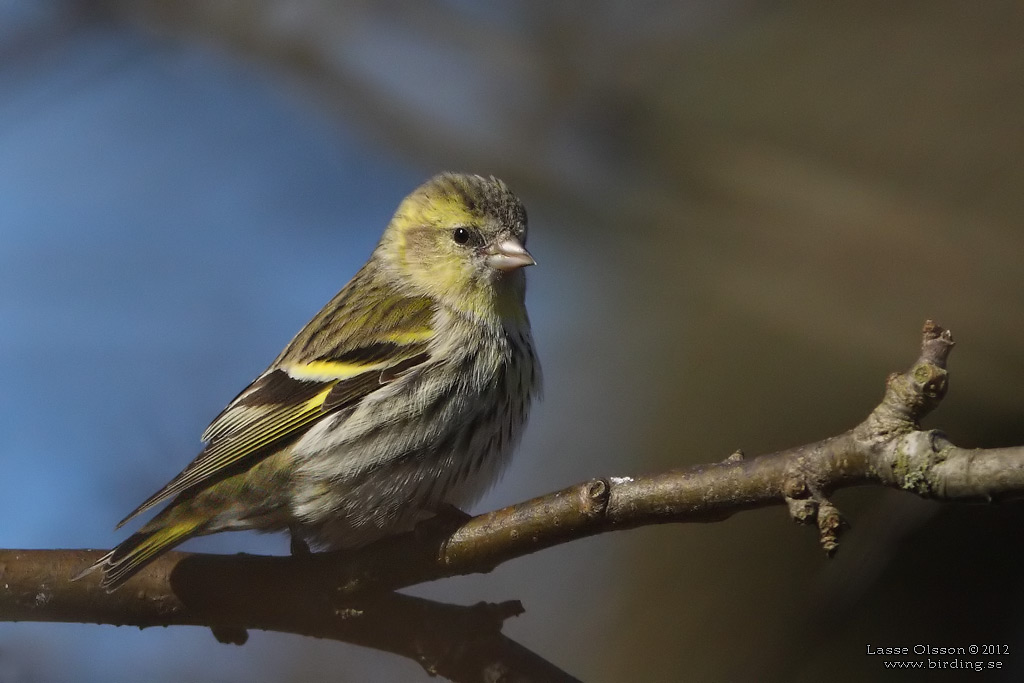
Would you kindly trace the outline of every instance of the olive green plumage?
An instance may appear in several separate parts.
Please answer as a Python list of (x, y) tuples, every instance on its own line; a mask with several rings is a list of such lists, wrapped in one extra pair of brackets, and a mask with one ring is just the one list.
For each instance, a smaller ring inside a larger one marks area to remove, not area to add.
[(223, 410), (202, 435), (207, 445), (190, 465), (120, 523), (170, 500), (154, 518), (82, 574), (101, 569), (103, 587), (113, 591), (157, 556), (192, 536), (239, 529), (286, 531), (319, 548), (353, 547), (408, 528), (446, 505), (468, 505), (496, 480), (518, 442), (533, 397), (540, 389), (540, 373), (524, 304), (525, 282), (523, 267), (535, 263), (526, 249), (526, 214), (519, 200), (496, 178), (442, 173), (421, 186), (401, 203), (372, 256), (346, 286), (297, 335), (270, 366)]

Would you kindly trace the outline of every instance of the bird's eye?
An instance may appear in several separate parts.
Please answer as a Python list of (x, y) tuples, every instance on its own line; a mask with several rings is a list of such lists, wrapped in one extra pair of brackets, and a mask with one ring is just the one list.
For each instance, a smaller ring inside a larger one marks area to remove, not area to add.
[(452, 236), (455, 243), (460, 245), (464, 245), (468, 243), (471, 236), (468, 229), (461, 227), (453, 229)]

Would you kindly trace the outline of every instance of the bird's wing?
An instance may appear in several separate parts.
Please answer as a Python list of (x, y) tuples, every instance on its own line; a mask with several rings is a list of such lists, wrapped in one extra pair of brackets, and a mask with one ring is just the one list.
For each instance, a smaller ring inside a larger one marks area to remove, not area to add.
[[(121, 521), (118, 528), (139, 514), (178, 494), (201, 486), (228, 474), (247, 469), (297, 438), (324, 416), (351, 406), (429, 358), (429, 343), (432, 337), (432, 308), (417, 300), (407, 300), (406, 315), (393, 316), (391, 326), (369, 328), (361, 327), (359, 337), (338, 338), (336, 329), (332, 345), (311, 344), (322, 353), (312, 360), (303, 360), (301, 354), (285, 352), (275, 364), (238, 395), (210, 425), (202, 435), (208, 446), (183, 471)], [(290, 344), (289, 349), (303, 338), (304, 331)], [(307, 328), (318, 322), (315, 318)]]

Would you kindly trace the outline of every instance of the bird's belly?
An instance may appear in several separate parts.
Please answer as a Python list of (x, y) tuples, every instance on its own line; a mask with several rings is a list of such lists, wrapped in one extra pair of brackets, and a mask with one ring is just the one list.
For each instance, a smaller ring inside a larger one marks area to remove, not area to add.
[(357, 547), (390, 534), (409, 530), (419, 521), (433, 515), (443, 503), (458, 506), (470, 505), (493, 484), (509, 460), (526, 417), (528, 397), (509, 392), (503, 383), (513, 378), (502, 377), (487, 391), (469, 391), (463, 386), (423, 392), (411, 402), (416, 410), (409, 410), (408, 394), (400, 402), (389, 397), (315, 426), (295, 445), (296, 472), (292, 509), (299, 524), (297, 531), (315, 546), (326, 548)]

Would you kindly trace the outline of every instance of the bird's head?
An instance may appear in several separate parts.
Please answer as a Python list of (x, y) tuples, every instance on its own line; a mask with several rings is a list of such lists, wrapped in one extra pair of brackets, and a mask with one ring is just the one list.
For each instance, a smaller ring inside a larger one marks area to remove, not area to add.
[(384, 264), (417, 293), (429, 296), (445, 306), (481, 318), (502, 318), (526, 316), (523, 301), (525, 282), (522, 268), (536, 263), (525, 247), (527, 228), (526, 212), (518, 198), (500, 180), (473, 175), (443, 173), (427, 181), (402, 202), (384, 234), (378, 252)]

